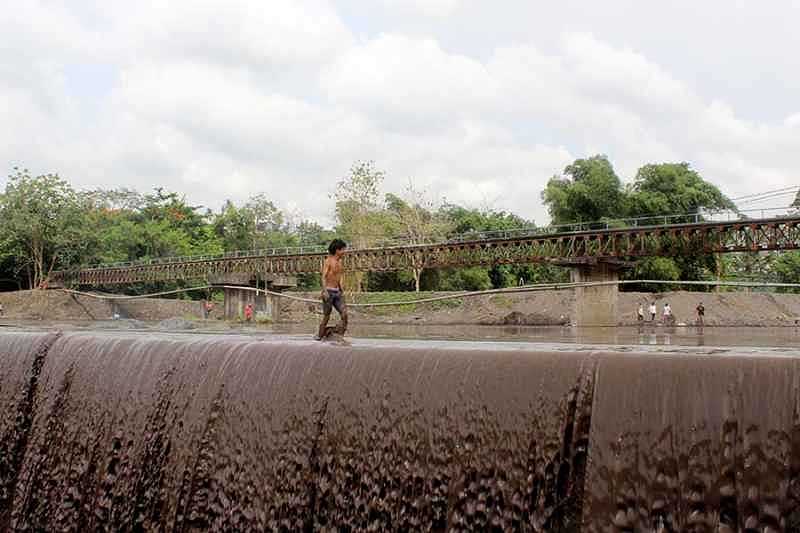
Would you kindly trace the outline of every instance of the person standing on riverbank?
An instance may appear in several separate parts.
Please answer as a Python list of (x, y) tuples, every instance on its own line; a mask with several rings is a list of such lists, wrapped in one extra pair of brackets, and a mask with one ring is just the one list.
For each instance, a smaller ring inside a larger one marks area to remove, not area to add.
[(344, 300), (342, 284), (343, 272), (342, 260), (346, 247), (346, 243), (340, 239), (333, 239), (328, 248), (329, 253), (324, 261), (322, 271), (322, 287), (321, 296), (323, 311), (323, 317), (319, 327), (318, 333), (315, 338), (322, 341), (329, 333), (328, 324), (333, 309), (336, 309), (340, 316), (342, 322), (338, 332), (343, 335), (346, 331), (348, 323), (347, 307)]
[(638, 322), (643, 322), (644, 320), (644, 311), (643, 304), (640, 304), (637, 311), (637, 316)]
[(696, 308), (697, 318), (697, 325), (699, 326), (703, 326), (704, 324), (704, 320), (705, 310), (704, 306), (702, 302), (700, 302)]
[(649, 311), (651, 318), (651, 322), (655, 322), (657, 311), (657, 309), (655, 301), (652, 301), (649, 307)]
[(672, 311), (670, 306), (669, 303), (665, 303), (663, 309), (663, 315), (662, 313), (663, 323), (666, 325), (671, 323), (672, 321)]

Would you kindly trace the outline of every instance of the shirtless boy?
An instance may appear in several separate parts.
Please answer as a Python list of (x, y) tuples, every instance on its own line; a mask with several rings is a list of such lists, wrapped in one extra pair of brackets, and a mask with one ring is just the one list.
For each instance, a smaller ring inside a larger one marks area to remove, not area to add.
[(320, 340), (326, 337), (328, 324), (333, 309), (335, 308), (341, 317), (341, 326), (338, 332), (343, 335), (346, 331), (348, 320), (347, 311), (343, 296), (342, 283), (343, 268), (341, 260), (346, 248), (345, 242), (339, 239), (333, 239), (328, 248), (329, 253), (324, 262), (322, 272), (322, 294), (323, 318), (316, 338)]

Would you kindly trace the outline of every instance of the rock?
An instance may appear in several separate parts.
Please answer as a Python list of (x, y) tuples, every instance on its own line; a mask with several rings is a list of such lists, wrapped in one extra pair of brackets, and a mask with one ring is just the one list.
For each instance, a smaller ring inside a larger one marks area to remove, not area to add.
[(188, 330), (195, 329), (196, 325), (192, 322), (188, 320), (181, 318), (172, 318), (161, 321), (158, 325), (158, 329), (175, 331), (176, 330)]
[(533, 313), (527, 314), (517, 311), (513, 311), (502, 318), (501, 324), (506, 325), (524, 325), (541, 326), (564, 325), (569, 323), (569, 319), (563, 315), (557, 318), (540, 313)]

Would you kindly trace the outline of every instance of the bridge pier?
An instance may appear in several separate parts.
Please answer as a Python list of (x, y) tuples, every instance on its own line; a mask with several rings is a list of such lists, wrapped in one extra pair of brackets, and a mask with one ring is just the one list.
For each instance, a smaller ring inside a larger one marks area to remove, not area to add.
[[(253, 289), (256, 285), (256, 280), (249, 279), (249, 274), (239, 275), (233, 274), (214, 279), (212, 283), (227, 285), (224, 289), (224, 319), (229, 320), (236, 320), (243, 319), (245, 307), (250, 303), (253, 307), (255, 316), (266, 316), (274, 323), (280, 321), (280, 297), (258, 293)], [(265, 282), (268, 290), (275, 292), (280, 292), (296, 285), (296, 278), (289, 276), (271, 276), (261, 282)]]
[[(578, 326), (616, 326), (618, 321), (618, 285), (614, 284), (575, 288), (574, 318), (573, 323)], [(571, 281), (575, 283), (598, 282), (606, 282), (617, 281), (619, 277), (618, 268), (609, 263), (585, 264), (571, 267)]]

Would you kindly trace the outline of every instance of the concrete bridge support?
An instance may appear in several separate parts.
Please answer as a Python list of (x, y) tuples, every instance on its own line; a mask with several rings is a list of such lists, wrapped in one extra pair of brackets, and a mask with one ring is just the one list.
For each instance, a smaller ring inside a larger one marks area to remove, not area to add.
[[(618, 314), (618, 285), (611, 284), (592, 287), (580, 287), (575, 289), (575, 306), (573, 323), (579, 326), (616, 326)], [(576, 283), (591, 282), (604, 282), (617, 281), (619, 277), (618, 270), (615, 266), (605, 263), (598, 264), (573, 266), (571, 272), (571, 281)]]
[[(254, 317), (263, 316), (269, 317), (272, 322), (278, 322), (280, 318), (280, 297), (258, 293), (252, 289), (257, 285), (256, 280), (250, 280), (240, 275), (235, 275), (219, 279), (214, 279), (213, 283), (227, 285), (224, 289), (224, 319), (229, 320), (236, 320), (243, 319), (245, 308), (248, 304), (252, 304), (254, 309)], [(272, 277), (266, 280), (262, 280), (270, 291), (279, 292), (296, 285), (295, 277)]]

